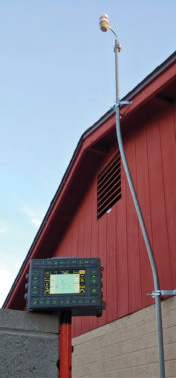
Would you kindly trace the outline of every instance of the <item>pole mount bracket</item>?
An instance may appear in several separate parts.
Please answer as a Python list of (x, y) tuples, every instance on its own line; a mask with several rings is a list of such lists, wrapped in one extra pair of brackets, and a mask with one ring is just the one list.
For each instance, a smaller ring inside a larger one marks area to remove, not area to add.
[(124, 105), (128, 105), (132, 104), (132, 101), (122, 101), (124, 100), (120, 101), (121, 100), (117, 101), (116, 102), (114, 106), (116, 109), (116, 107), (120, 107)]
[(176, 289), (174, 290), (157, 290), (152, 292), (152, 294), (148, 294), (146, 295), (150, 295), (154, 298), (158, 296), (176, 296)]

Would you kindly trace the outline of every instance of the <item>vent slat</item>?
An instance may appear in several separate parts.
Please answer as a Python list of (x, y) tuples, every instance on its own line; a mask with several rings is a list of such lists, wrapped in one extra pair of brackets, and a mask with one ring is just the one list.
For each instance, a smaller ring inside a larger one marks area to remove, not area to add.
[(117, 188), (119, 189), (115, 191), (117, 192), (110, 193), (112, 194), (108, 196), (108, 198), (103, 201), (99, 204), (99, 209), (103, 208), (101, 207), (107, 207), (107, 205), (109, 209), (109, 205), (112, 199), (116, 198), (116, 195), (120, 193), (121, 192), (121, 188)]
[(107, 165), (98, 175), (98, 179), (101, 177), (104, 172), (108, 170), (110, 166), (114, 163), (114, 161), (120, 160), (120, 153), (119, 153), (115, 155), (112, 159)]
[(97, 217), (98, 219), (108, 211), (117, 201), (121, 199), (121, 193), (118, 195), (113, 199), (111, 201), (109, 204), (110, 205), (106, 207), (102, 209), (100, 209), (102, 210), (98, 212)]
[(98, 219), (110, 209), (121, 197), (121, 164), (120, 153), (117, 153), (111, 160), (104, 168), (99, 174), (97, 177), (97, 217)]
[(116, 179), (120, 174), (121, 169), (119, 168), (118, 170), (113, 173), (110, 177), (108, 177), (107, 181), (102, 183), (102, 185), (100, 184), (97, 186), (98, 194), (104, 190), (104, 188), (106, 188), (110, 185), (112, 181)]
[(116, 169), (114, 168), (118, 165), (120, 165), (120, 156), (118, 159), (113, 162), (114, 163), (110, 165), (103, 174), (101, 172), (98, 176), (98, 180), (96, 181), (100, 182), (106, 178), (106, 175), (114, 169)]
[(112, 167), (112, 169), (107, 171), (106, 176), (103, 176), (102, 180), (97, 182), (98, 183), (98, 187), (102, 185), (103, 185), (104, 181), (106, 183), (109, 177), (110, 177), (115, 174), (113, 173), (116, 172), (120, 169), (120, 161), (117, 165)]
[(98, 204), (104, 197), (106, 197), (108, 193), (114, 191), (120, 187), (121, 187), (121, 175), (120, 175), (116, 178), (118, 179), (114, 178), (113, 183), (113, 185), (111, 185), (111, 183), (108, 185), (108, 190), (106, 190), (107, 188), (106, 188), (101, 192), (100, 193), (97, 197)]

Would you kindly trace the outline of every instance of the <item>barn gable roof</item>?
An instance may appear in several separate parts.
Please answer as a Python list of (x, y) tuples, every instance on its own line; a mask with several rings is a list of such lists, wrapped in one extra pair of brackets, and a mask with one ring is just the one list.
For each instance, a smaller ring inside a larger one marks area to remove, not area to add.
[[(21, 309), (25, 307), (24, 296), (25, 276), (27, 272), (30, 259), (35, 258), (43, 258), (52, 256), (53, 251), (67, 228), (86, 190), (88, 184), (94, 175), (113, 142), (116, 138), (115, 127), (115, 109), (113, 107), (105, 114), (92, 126), (84, 132), (80, 139), (67, 169), (59, 186), (33, 242), (17, 276), (5, 301), (3, 307), (10, 308)], [(157, 110), (167, 106), (175, 100), (176, 86), (176, 51), (170, 57), (159, 66), (130, 92), (121, 100), (133, 100), (132, 104), (121, 106), (121, 124), (122, 130), (128, 130), (128, 128), (132, 128), (135, 123), (144, 120), (148, 114), (154, 115)], [(80, 186), (80, 177), (82, 178)]]

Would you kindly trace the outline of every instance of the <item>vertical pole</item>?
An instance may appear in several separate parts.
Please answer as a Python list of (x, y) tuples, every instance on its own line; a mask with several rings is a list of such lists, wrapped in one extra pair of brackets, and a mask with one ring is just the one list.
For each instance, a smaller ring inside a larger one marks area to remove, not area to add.
[(72, 357), (72, 350), (71, 329), (71, 312), (69, 311), (64, 311), (61, 313), (60, 326), (60, 378), (71, 378), (72, 374), (72, 369), (71, 365)]
[(162, 320), (161, 303), (158, 274), (153, 253), (147, 231), (138, 200), (133, 183), (127, 162), (122, 139), (120, 125), (120, 101), (119, 96), (118, 63), (118, 59), (119, 43), (116, 37), (115, 41), (115, 45), (114, 49), (115, 55), (115, 63), (116, 97), (116, 129), (117, 139), (122, 160), (127, 179), (133, 200), (136, 211), (141, 229), (149, 258), (153, 276), (155, 295), (156, 320), (157, 326), (158, 348), (159, 360), (160, 374), (160, 378), (165, 378), (165, 367), (164, 358), (163, 335)]

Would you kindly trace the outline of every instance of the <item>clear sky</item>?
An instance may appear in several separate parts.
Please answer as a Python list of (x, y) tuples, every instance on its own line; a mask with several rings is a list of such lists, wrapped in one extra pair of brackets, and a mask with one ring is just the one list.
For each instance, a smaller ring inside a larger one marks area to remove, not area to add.
[(112, 33), (101, 33), (98, 24), (99, 18), (104, 12), (109, 15), (111, 25), (117, 32), (123, 49), (120, 55), (120, 91), (121, 97), (126, 94), (171, 54), (175, 51), (176, 33), (176, 0), (28, 0), (0, 0), (0, 168), (0, 304), (1, 306), (10, 288), (27, 253), (65, 171), (82, 133), (114, 105), (114, 39)]

